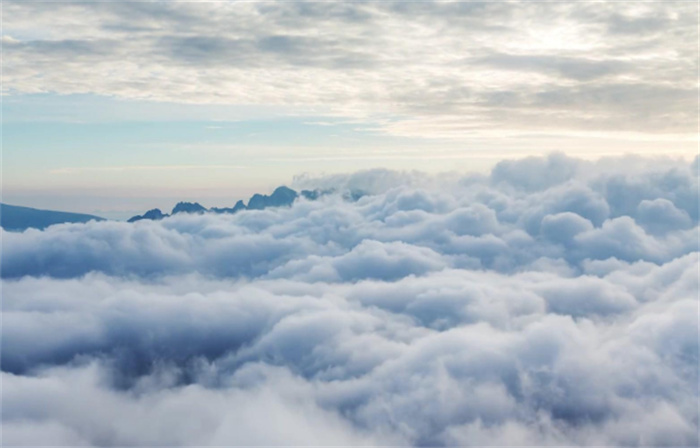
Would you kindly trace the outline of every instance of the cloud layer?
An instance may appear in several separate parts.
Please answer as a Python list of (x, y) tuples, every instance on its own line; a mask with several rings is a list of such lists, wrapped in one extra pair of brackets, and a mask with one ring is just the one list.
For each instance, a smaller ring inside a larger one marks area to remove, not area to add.
[(298, 178), (299, 186), (334, 187), (341, 191), (364, 184), (369, 194), (353, 203), (333, 194), (312, 202), (300, 198), (292, 207), (240, 212), (234, 215), (178, 215), (159, 221), (119, 222), (55, 225), (44, 231), (3, 232), (3, 440), (4, 444), (75, 445), (654, 445), (690, 446), (698, 444), (698, 165), (670, 160), (614, 159), (591, 163), (556, 155), (501, 163), (487, 176), (435, 178), (417, 174), (376, 171), (322, 179)]
[(294, 107), (296, 113), (335, 115), (374, 120), (376, 127), (392, 134), (426, 137), (502, 136), (502, 132), (628, 132), (646, 134), (694, 134), (696, 121), (697, 9), (692, 3), (675, 2), (635, 3), (606, 2), (593, 4), (518, 2), (375, 2), (360, 3), (298, 2), (129, 2), (37, 3), (9, 0), (4, 10), (4, 87), (9, 93), (89, 93), (119, 98), (184, 103)]

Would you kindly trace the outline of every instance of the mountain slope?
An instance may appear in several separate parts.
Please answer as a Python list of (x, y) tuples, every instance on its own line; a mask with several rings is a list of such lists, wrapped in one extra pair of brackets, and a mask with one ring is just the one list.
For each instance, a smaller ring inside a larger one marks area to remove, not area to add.
[(127, 222), (131, 223), (137, 221), (146, 219), (147, 220), (160, 220), (168, 216), (167, 214), (163, 214), (160, 209), (156, 208), (148, 211), (142, 215), (138, 215), (130, 218)]
[(0, 204), (0, 226), (6, 230), (20, 231), (30, 228), (43, 229), (53, 224), (66, 223), (83, 223), (92, 220), (102, 221), (104, 218), (92, 215), (67, 212), (37, 209), (26, 207), (4, 204)]
[(179, 213), (203, 213), (209, 211), (200, 204), (196, 202), (193, 203), (189, 202), (178, 202), (171, 212), (172, 216)]
[(223, 213), (236, 213), (239, 211), (244, 210), (246, 209), (246, 205), (244, 204), (242, 200), (240, 200), (236, 202), (236, 204), (231, 208), (225, 208), (227, 207), (222, 208), (212, 207), (209, 211), (220, 214)]
[(251, 210), (261, 210), (270, 207), (290, 206), (298, 196), (297, 192), (285, 186), (280, 186), (270, 196), (258, 194), (256, 194), (250, 198), (247, 208)]

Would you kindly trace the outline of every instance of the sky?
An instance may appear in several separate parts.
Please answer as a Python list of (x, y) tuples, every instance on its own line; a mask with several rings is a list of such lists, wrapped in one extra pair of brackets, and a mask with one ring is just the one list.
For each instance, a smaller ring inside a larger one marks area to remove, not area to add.
[(319, 176), (375, 168), (429, 172), (487, 172), (499, 160), (560, 151), (587, 159), (631, 153), (690, 159), (697, 153), (698, 6), (696, 2), (623, 2), (569, 3), (515, 2), (140, 2), (41, 2), (3, 1), (2, 34), (3, 62), (3, 200), (9, 203), (92, 213), (123, 218), (156, 206), (168, 209), (178, 200), (197, 200), (208, 206), (228, 206), (257, 192), (266, 193), (302, 174)]
[[(91, 213), (113, 219), (0, 232), (1, 384), (0, 446), (355, 446), (408, 447), (503, 446), (687, 447), (699, 445), (700, 156), (698, 150), (698, 2), (280, 2), (4, 1), (2, 7), (2, 201), (12, 204)], [(156, 206), (167, 212), (182, 199), (222, 208), (282, 184), (325, 192), (312, 200), (301, 195), (288, 206), (223, 213), (178, 213), (159, 220), (122, 221)]]

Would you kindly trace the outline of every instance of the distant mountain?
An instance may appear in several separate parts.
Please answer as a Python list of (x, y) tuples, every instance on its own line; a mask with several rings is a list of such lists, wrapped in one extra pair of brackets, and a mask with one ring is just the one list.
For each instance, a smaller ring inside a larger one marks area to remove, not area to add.
[(255, 194), (249, 201), (247, 208), (251, 210), (261, 210), (270, 207), (290, 206), (298, 196), (297, 192), (285, 186), (280, 186), (269, 196), (265, 195)]
[[(232, 214), (244, 210), (261, 210), (271, 207), (279, 207), (290, 206), (300, 196), (308, 200), (315, 200), (324, 195), (332, 193), (334, 190), (303, 190), (299, 193), (292, 189), (285, 186), (280, 186), (270, 195), (255, 194), (249, 200), (247, 206), (241, 199), (232, 207), (225, 207), (221, 208), (213, 207), (209, 209), (196, 202), (177, 202), (170, 215), (156, 208), (149, 210), (142, 215), (137, 215), (130, 218), (126, 221), (130, 223), (142, 220), (160, 220), (179, 213), (204, 213), (209, 212), (221, 214), (227, 213)], [(44, 210), (5, 204), (0, 204), (0, 226), (6, 230), (20, 231), (29, 228), (43, 229), (53, 224), (66, 223), (84, 223), (92, 220), (101, 221), (106, 219), (92, 215), (58, 211)], [(364, 193), (356, 193), (345, 199), (356, 200)]]
[[(198, 203), (184, 202), (179, 202), (173, 209), (171, 215), (180, 213), (203, 213), (208, 212), (220, 214), (226, 213), (231, 214), (244, 210), (262, 210), (269, 207), (278, 207), (289, 206), (301, 195), (308, 200), (315, 200), (319, 197), (333, 192), (332, 190), (304, 190), (299, 194), (294, 190), (285, 186), (280, 186), (270, 195), (255, 194), (249, 200), (247, 205), (241, 200), (237, 201), (233, 207), (226, 207), (220, 208), (214, 207), (208, 209)], [(128, 222), (133, 222), (146, 219), (155, 220), (160, 220), (170, 215), (164, 214), (158, 209), (153, 209), (142, 215), (138, 215), (129, 219)]]
[(178, 202), (170, 214), (174, 215), (180, 213), (204, 213), (208, 211), (207, 209), (198, 203), (184, 202)]
[(240, 200), (231, 208), (220, 208), (212, 207), (209, 211), (216, 213), (222, 214), (223, 213), (235, 213), (239, 211), (244, 210), (248, 207), (244, 204), (242, 200)]
[(30, 228), (43, 229), (53, 224), (68, 223), (84, 223), (92, 220), (103, 221), (104, 218), (92, 215), (67, 212), (37, 209), (33, 208), (4, 204), (0, 204), (0, 226), (6, 230), (21, 231)]
[(164, 218), (170, 216), (167, 214), (163, 214), (160, 209), (156, 208), (148, 211), (142, 215), (138, 215), (131, 218), (126, 222), (135, 222), (141, 220), (160, 220)]

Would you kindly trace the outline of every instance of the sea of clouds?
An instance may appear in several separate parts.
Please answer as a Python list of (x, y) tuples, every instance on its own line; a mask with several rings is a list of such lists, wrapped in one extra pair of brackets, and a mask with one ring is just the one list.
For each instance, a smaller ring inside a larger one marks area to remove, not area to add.
[[(2, 232), (2, 440), (5, 445), (431, 445), (698, 445), (698, 161), (630, 158), (586, 162), (557, 154), (500, 163), (488, 175), (432, 176), (378, 170), (343, 176), (296, 179), (299, 187), (335, 188), (337, 192), (313, 201), (300, 199), (291, 207), (224, 215), (178, 215), (161, 221), (69, 223), (21, 233)], [(369, 193), (356, 201), (343, 200), (342, 191), (360, 189)]]

